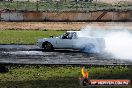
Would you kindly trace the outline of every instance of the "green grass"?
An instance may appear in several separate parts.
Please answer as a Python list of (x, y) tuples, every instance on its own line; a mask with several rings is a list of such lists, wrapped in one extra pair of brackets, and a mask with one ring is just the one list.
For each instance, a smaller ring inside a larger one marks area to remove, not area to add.
[[(34, 66), (30, 66), (26, 65), (28, 66), (8, 66), (9, 70), (9, 72), (7, 73), (0, 73), (0, 88), (83, 88), (79, 83), (79, 77), (81, 77), (81, 66), (45, 66), (38, 66), (40, 65)], [(92, 68), (86, 67), (89, 73), (89, 77), (92, 79), (131, 79), (132, 81), (132, 68), (128, 67), (117, 66), (115, 67), (110, 66), (108, 67), (90, 67)], [(95, 87), (98, 88), (132, 88), (130, 87)]]
[(49, 31), (35, 30), (0, 30), (0, 44), (35, 44), (37, 40), (37, 39), (46, 37), (47, 39), (50, 35), (57, 36), (62, 34), (66, 31)]
[(114, 5), (106, 3), (102, 3), (88, 2), (80, 2), (82, 1), (78, 2), (60, 2), (59, 1), (58, 6), (56, 2), (46, 1), (48, 2), (38, 2), (38, 4), (36, 3), (26, 1), (28, 2), (5, 2), (0, 1), (0, 9), (4, 9), (17, 10), (32, 10), (34, 11), (38, 9), (39, 10), (44, 11), (51, 10), (49, 11), (54, 11), (58, 9), (59, 10), (64, 10), (62, 11), (69, 10), (82, 10), (80, 11), (85, 10), (98, 10), (107, 9), (105, 10), (110, 9), (131, 9), (132, 7), (132, 3), (128, 2), (124, 2), (115, 4)]

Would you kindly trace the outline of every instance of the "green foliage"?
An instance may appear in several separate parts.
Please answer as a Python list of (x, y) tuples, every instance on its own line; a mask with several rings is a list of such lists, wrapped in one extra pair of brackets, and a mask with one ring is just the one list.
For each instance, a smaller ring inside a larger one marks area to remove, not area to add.
[[(9, 72), (7, 73), (0, 73), (0, 87), (3, 88), (39, 88), (82, 88), (79, 84), (79, 79), (81, 76), (81, 68), (83, 67), (77, 66), (67, 66), (69, 65), (63, 66), (54, 66), (56, 65), (48, 66), (41, 66), (43, 65), (32, 66), (26, 65), (28, 66), (6, 66), (9, 68)], [(107, 67), (90, 67), (92, 68), (87, 67), (86, 69), (87, 69), (89, 73), (89, 77), (92, 79), (127, 79), (131, 79), (132, 81), (132, 68), (125, 66), (127, 67), (117, 66), (111, 66)], [(131, 88), (129, 87), (102, 87), (105, 88)], [(99, 88), (103, 88), (101, 87), (96, 87)]]
[(37, 10), (44, 11), (51, 10), (49, 11), (63, 10), (61, 11), (69, 10), (67, 11), (72, 10), (80, 10), (78, 11), (82, 10), (80, 11), (85, 10), (102, 10), (106, 9), (104, 10), (111, 9), (131, 9), (132, 7), (132, 3), (128, 2), (124, 1), (126, 2), (117, 3), (113, 5), (111, 4), (106, 3), (102, 3), (98, 2), (99, 3), (93, 2), (81, 2), (83, 1), (75, 2), (57, 2), (59, 3), (55, 2), (48, 1), (46, 2), (47, 1), (44, 2), (40, 1), (35, 3), (33, 2), (27, 2), (29, 1), (21, 2), (17, 1), (16, 3), (16, 1), (12, 2), (2, 2), (1, 0), (0, 5), (0, 9), (4, 9), (17, 10), (30, 10), (34, 11)]
[(45, 29), (43, 30), (0, 30), (0, 44), (35, 44), (36, 42), (39, 38), (50, 37), (50, 35), (57, 36), (58, 36), (65, 32), (66, 31), (48, 31)]

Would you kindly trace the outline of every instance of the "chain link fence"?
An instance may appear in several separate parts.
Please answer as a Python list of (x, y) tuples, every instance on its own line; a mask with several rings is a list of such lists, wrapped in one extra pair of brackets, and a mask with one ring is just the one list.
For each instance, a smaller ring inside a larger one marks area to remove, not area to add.
[(28, 1), (30, 0), (26, 1), (14, 1), (10, 0), (8, 1), (0, 1), (0, 9), (3, 10), (3, 9), (10, 10), (22, 10), (27, 11), (25, 10), (32, 11), (89, 11), (93, 10), (91, 11), (96, 10), (115, 10), (122, 9), (120, 10), (124, 9), (131, 10), (132, 8), (132, 3), (126, 2), (114, 4), (104, 3), (98, 2), (98, 0), (88, 0), (82, 1), (84, 0), (77, 1), (79, 0), (71, 1), (51, 1), (43, 0), (34, 2)]

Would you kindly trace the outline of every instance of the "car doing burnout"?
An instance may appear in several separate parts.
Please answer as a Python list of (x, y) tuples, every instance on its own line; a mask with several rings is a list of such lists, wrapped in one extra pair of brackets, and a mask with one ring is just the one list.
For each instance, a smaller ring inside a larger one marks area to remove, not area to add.
[(98, 52), (96, 53), (103, 51), (105, 47), (105, 42), (103, 38), (88, 37), (80, 36), (79, 35), (80, 31), (67, 31), (67, 32), (60, 36), (56, 37), (51, 36), (51, 38), (46, 38), (38, 39), (37, 43), (37, 47), (38, 45), (39, 47), (44, 49), (46, 51), (52, 51), (54, 49), (74, 49), (81, 50), (85, 52), (85, 51), (88, 52), (92, 52), (90, 53)]

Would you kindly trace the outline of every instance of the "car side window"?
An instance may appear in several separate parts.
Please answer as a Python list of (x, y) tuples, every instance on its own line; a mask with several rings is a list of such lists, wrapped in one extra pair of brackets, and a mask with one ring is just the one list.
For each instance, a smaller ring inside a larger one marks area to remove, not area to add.
[(73, 35), (73, 33), (70, 33), (68, 39), (72, 39)]
[(62, 37), (62, 39), (70, 39), (70, 33), (65, 33)]
[(67, 39), (68, 38), (68, 34), (66, 32), (62, 37), (62, 39)]
[(72, 39), (76, 39), (77, 37), (76, 33), (73, 33), (72, 38)]
[(74, 33), (67, 33), (69, 32), (65, 33), (64, 36), (63, 34), (61, 38), (64, 39), (76, 39), (77, 38), (76, 33), (72, 32)]

